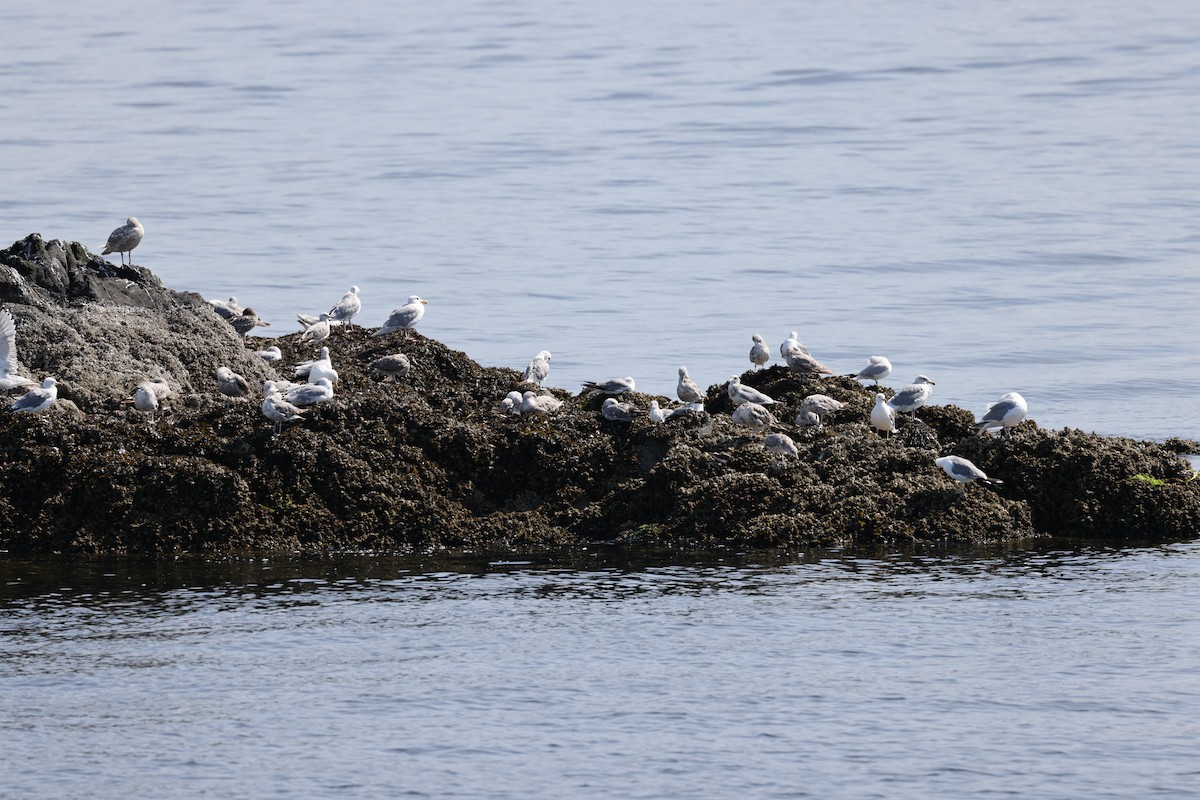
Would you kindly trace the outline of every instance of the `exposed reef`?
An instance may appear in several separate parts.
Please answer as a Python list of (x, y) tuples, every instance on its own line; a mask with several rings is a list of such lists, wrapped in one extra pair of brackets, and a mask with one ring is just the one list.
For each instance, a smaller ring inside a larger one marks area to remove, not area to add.
[[(983, 543), (1062, 535), (1111, 538), (1184, 537), (1200, 533), (1200, 482), (1179, 454), (1196, 449), (1191, 441), (1141, 442), (1068, 430), (1047, 431), (1026, 420), (1006, 439), (974, 435), (968, 410), (932, 405), (888, 439), (866, 424), (876, 389), (847, 378), (805, 379), (778, 366), (741, 377), (776, 398), (779, 420), (793, 420), (804, 396), (819, 391), (847, 404), (824, 425), (791, 431), (800, 458), (784, 460), (760, 447), (760, 436), (732, 423), (725, 385), (710, 386), (704, 412), (664, 423), (607, 421), (598, 413), (602, 397), (547, 389), (566, 403), (554, 416), (512, 416), (498, 409), (507, 392), (527, 388), (513, 369), (484, 367), (416, 331), (375, 338), (362, 329), (339, 330), (326, 342), (341, 378), (335, 398), (276, 435), (260, 411), (261, 395), (234, 404), (216, 391), (215, 369), (227, 365), (257, 386), (316, 353), (295, 334), (271, 340), (241, 338), (199, 295), (171, 291), (146, 269), (111, 265), (77, 243), (45, 242), (36, 233), (0, 253), (0, 298), (17, 320), (21, 365), (32, 378), (57, 377), (62, 401), (41, 415), (0, 413), (0, 549), (15, 553), (223, 554), (252, 551), (409, 550), (448, 547), (509, 548), (616, 539), (679, 547), (836, 545), (948, 541)], [(154, 422), (119, 402), (142, 380), (165, 377), (175, 392)], [(957, 484), (933, 463), (936, 456), (960, 454), (1005, 483), (997, 487)], [(413, 368), (394, 384), (369, 373), (371, 361), (397, 351), (409, 356)], [(285, 353), (278, 371), (252, 353), (271, 342)], [(622, 397), (645, 409), (652, 397), (634, 393)]]

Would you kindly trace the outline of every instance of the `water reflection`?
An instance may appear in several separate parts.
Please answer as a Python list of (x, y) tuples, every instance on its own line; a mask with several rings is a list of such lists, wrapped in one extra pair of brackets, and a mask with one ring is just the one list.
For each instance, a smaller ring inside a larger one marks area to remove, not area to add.
[(461, 553), (411, 558), (355, 554), (215, 560), (179, 559), (166, 561), (113, 558), (81, 559), (77, 557), (9, 558), (0, 563), (0, 606), (12, 622), (26, 614), (176, 615), (203, 609), (256, 608), (284, 609), (348, 599), (430, 601), (498, 596), (613, 600), (712, 593), (769, 594), (811, 584), (842, 584), (857, 592), (938, 592), (938, 583), (969, 583), (982, 592), (990, 582), (1088, 580), (1133, 558), (1189, 556), (1200, 552), (1198, 542), (1083, 544), (1066, 547), (1058, 540), (983, 548), (947, 547), (900, 551), (831, 549), (800, 552), (704, 552), (687, 554), (605, 545), (499, 556), (483, 553)]

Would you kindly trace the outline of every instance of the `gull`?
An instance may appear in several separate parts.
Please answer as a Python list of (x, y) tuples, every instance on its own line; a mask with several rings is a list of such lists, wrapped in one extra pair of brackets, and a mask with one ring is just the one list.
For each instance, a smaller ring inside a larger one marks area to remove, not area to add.
[(521, 413), (534, 413), (544, 415), (549, 415), (561, 409), (563, 402), (552, 396), (546, 395), (536, 395), (531, 391), (526, 391), (522, 394)]
[(56, 402), (58, 391), (56, 381), (53, 377), (46, 377), (40, 386), (31, 389), (11, 404), (10, 409), (15, 412), (39, 413), (47, 409)]
[(550, 370), (550, 361), (552, 356), (549, 351), (544, 350), (539, 352), (527, 366), (524, 373), (523, 382), (541, 386), (541, 382), (547, 377)]
[(405, 354), (397, 353), (381, 357), (371, 362), (368, 368), (374, 372), (382, 374), (385, 382), (395, 382), (398, 378), (406, 375), (411, 370), (411, 362)]
[(361, 302), (358, 296), (359, 286), (351, 286), (348, 292), (324, 315), (328, 320), (351, 327), (353, 317), (357, 315), (361, 309)]
[(752, 387), (746, 386), (741, 383), (740, 376), (731, 376), (728, 386), (728, 394), (732, 402), (738, 406), (748, 402), (763, 405), (773, 404), (777, 402), (764, 393)]
[(661, 409), (657, 400), (651, 400), (649, 409), (648, 410), (648, 416), (651, 421), (657, 423), (662, 423), (666, 421), (667, 417), (667, 413), (665, 410)]
[(257, 351), (254, 353), (268, 363), (272, 363), (282, 359), (282, 352), (278, 346), (270, 346), (270, 347)]
[(331, 331), (331, 325), (327, 315), (322, 314), (318, 320), (310, 325), (301, 333), (300, 340), (303, 343), (317, 345), (329, 338)]
[(798, 341), (798, 331), (791, 331), (789, 337), (782, 342), (780, 346), (780, 356), (784, 358), (789, 350), (796, 349), (805, 350), (804, 346)]
[(844, 376), (862, 380), (873, 380), (878, 387), (880, 381), (886, 378), (891, 374), (892, 366), (890, 362), (886, 357), (880, 356), (870, 356), (868, 360), (868, 365), (857, 373), (851, 374)]
[[(801, 405), (801, 416), (810, 415), (816, 417), (816, 423), (817, 427), (823, 427), (824, 417), (845, 407), (843, 403), (823, 394), (814, 394), (804, 398)], [(796, 425), (811, 424), (812, 423), (801, 423), (798, 418)]]
[(158, 401), (163, 401), (173, 393), (167, 381), (163, 379), (156, 379), (154, 380), (145, 382), (141, 385), (149, 388), (155, 395)]
[(227, 367), (221, 366), (216, 371), (217, 388), (220, 393), (235, 400), (247, 396), (250, 392), (250, 386), (244, 378)]
[(18, 374), (18, 361), (15, 336), (15, 323), (11, 314), (6, 308), (0, 311), (0, 390), (7, 391), (17, 388), (35, 385), (34, 381)]
[(227, 320), (229, 320), (236, 316), (242, 315), (244, 311), (243, 307), (239, 305), (236, 297), (232, 296), (226, 301), (208, 301), (218, 315)]
[(281, 396), (292, 389), (307, 385), (284, 380), (264, 380), (263, 391), (264, 396), (273, 394)]
[(295, 366), (293, 375), (297, 378), (304, 378), (308, 384), (315, 384), (320, 378), (328, 378), (332, 384), (339, 382), (340, 378), (337, 372), (332, 366), (330, 359), (328, 347), (322, 347), (319, 358), (299, 363)]
[(237, 332), (242, 335), (246, 335), (257, 326), (270, 326), (270, 323), (260, 319), (255, 311), (251, 308), (245, 308), (242, 314), (231, 318), (228, 320)]
[(137, 411), (148, 414), (150, 423), (153, 424), (154, 414), (159, 408), (160, 404), (156, 385), (149, 382), (143, 382), (136, 387), (131, 397), (122, 401), (123, 404), (132, 404)]
[(812, 426), (821, 426), (821, 420), (819, 416), (811, 411), (801, 411), (794, 421), (795, 426), (799, 427)]
[(966, 458), (954, 455), (950, 455), (935, 459), (935, 463), (945, 471), (954, 480), (964, 483), (979, 481), (987, 485), (1002, 484), (1002, 480), (989, 478), (986, 473)]
[(699, 387), (693, 380), (690, 375), (686, 366), (681, 366), (678, 371), (677, 395), (682, 402), (689, 403), (703, 402), (704, 396)]
[(1027, 411), (1027, 404), (1024, 398), (1017, 392), (1010, 392), (1001, 396), (999, 400), (989, 405), (981, 420), (973, 424), (975, 429), (979, 433), (999, 428), (1003, 436), (1011, 436), (1011, 428), (1017, 425), (1025, 418)]
[(521, 392), (513, 390), (509, 392), (501, 402), (501, 407), (502, 411), (516, 416), (520, 416), (522, 411), (522, 404), (523, 396)]
[(784, 358), (790, 370), (806, 375), (815, 375), (832, 374), (833, 370), (815, 358), (801, 346), (789, 348), (784, 354)]
[(733, 413), (732, 418), (734, 423), (748, 427), (755, 431), (777, 424), (777, 420), (766, 406), (755, 402), (743, 402)]
[(773, 433), (765, 436), (762, 441), (764, 448), (769, 451), (787, 457), (798, 458), (798, 449), (795, 443), (790, 437), (785, 434), (779, 433)]
[(602, 416), (606, 419), (613, 421), (630, 422), (637, 418), (641, 413), (636, 407), (629, 403), (621, 403), (612, 397), (608, 397), (604, 402), (601, 409)]
[(770, 353), (761, 334), (756, 333), (752, 335), (753, 344), (749, 354), (749, 360), (755, 365), (755, 369), (764, 365), (770, 360)]
[(889, 435), (896, 430), (895, 421), (895, 410), (886, 402), (885, 397), (882, 393), (876, 393), (875, 404), (870, 414), (870, 423), (876, 429)]
[(273, 391), (275, 387), (268, 385), (273, 382), (267, 382), (264, 386), (264, 400), (261, 407), (262, 414), (267, 418), (275, 423), (274, 435), (278, 435), (282, 429), (282, 423), (300, 420), (304, 410), (286, 401), (277, 391)]
[(622, 394), (634, 390), (635, 386), (635, 382), (633, 377), (623, 377), (600, 382), (587, 381), (582, 384), (585, 389), (595, 391), (603, 394), (616, 395)]
[(138, 246), (144, 235), (144, 229), (140, 222), (134, 217), (129, 217), (124, 225), (112, 231), (101, 254), (106, 255), (113, 253), (121, 254), (121, 264), (125, 266), (124, 253), (130, 253), (130, 265), (132, 265), (131, 251)]
[(318, 367), (331, 369), (330, 352), (328, 346), (321, 348), (318, 359), (307, 360), (295, 365), (293, 375), (297, 378), (308, 378), (313, 368)]
[(425, 312), (426, 301), (414, 295), (409, 297), (406, 304), (393, 310), (390, 316), (372, 336), (382, 336), (397, 330), (407, 330), (413, 328), (421, 319)]
[(918, 375), (914, 382), (897, 392), (889, 402), (890, 407), (898, 412), (908, 412), (915, 419), (917, 409), (925, 405), (932, 393), (935, 383), (923, 375)]
[(330, 379), (322, 377), (317, 379), (315, 383), (294, 387), (283, 393), (283, 399), (299, 408), (307, 408), (331, 400), (334, 395), (333, 385)]

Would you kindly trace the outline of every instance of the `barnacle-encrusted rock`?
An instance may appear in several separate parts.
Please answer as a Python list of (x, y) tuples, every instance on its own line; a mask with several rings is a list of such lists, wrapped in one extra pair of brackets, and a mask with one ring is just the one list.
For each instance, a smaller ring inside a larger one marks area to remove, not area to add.
[[(108, 265), (77, 244), (44, 243), (35, 234), (0, 253), (0, 297), (17, 317), (19, 350), (30, 377), (54, 374), (82, 414), (55, 409), (40, 415), (0, 415), (0, 548), (11, 552), (196, 553), (356, 550), (393, 551), (455, 547), (504, 549), (612, 539), (678, 547), (758, 547), (959, 541), (992, 542), (1058, 535), (1105, 537), (1181, 537), (1200, 533), (1200, 482), (1179, 454), (1197, 447), (1190, 442), (1147, 443), (1021, 423), (1007, 439), (975, 436), (970, 412), (951, 406), (929, 406), (887, 439), (866, 424), (876, 389), (846, 378), (823, 378), (819, 391), (847, 404), (824, 425), (791, 431), (800, 457), (782, 458), (761, 448), (760, 437), (732, 423), (724, 384), (708, 389), (707, 412), (657, 424), (644, 417), (629, 423), (604, 420), (596, 397), (549, 390), (567, 403), (551, 417), (502, 414), (498, 404), (508, 391), (525, 388), (515, 370), (486, 367), (416, 332), (373, 338), (364, 330), (338, 330), (326, 343), (341, 377), (336, 396), (275, 437), (255, 398), (233, 405), (215, 390), (214, 369), (227, 364), (256, 384), (279, 374), (252, 354), (264, 341), (242, 339), (196, 295), (171, 292), (146, 270)], [(778, 419), (792, 420), (816, 382), (776, 366), (741, 377), (779, 400)], [(176, 393), (153, 423), (117, 403), (140, 380), (162, 376), (175, 384)], [(965, 456), (1005, 484), (994, 488), (952, 482), (932, 460), (949, 452)], [(373, 360), (400, 350), (412, 360), (411, 372), (394, 384), (369, 371)], [(273, 340), (283, 351), (282, 370), (315, 354), (294, 335)], [(634, 393), (623, 398), (645, 409), (651, 397)]]

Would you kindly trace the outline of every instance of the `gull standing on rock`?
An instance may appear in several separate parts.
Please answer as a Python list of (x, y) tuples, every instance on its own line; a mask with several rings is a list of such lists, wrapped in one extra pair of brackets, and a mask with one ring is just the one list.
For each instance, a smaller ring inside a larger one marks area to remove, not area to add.
[(14, 412), (38, 413), (44, 411), (56, 402), (58, 391), (56, 381), (53, 377), (46, 377), (40, 387), (35, 387), (16, 400), (10, 405), (10, 409)]
[(657, 400), (651, 400), (648, 412), (648, 416), (651, 421), (657, 423), (662, 423), (666, 421), (668, 415), (666, 411), (661, 408)]
[(350, 287), (349, 291), (333, 306), (327, 314), (323, 316), (329, 320), (352, 328), (352, 319), (361, 311), (361, 302), (358, 296), (359, 287), (355, 285)]
[(217, 388), (220, 393), (235, 400), (247, 396), (251, 391), (248, 383), (244, 378), (227, 367), (221, 366), (216, 371)]
[(273, 382), (269, 381), (264, 384), (264, 400), (261, 407), (262, 414), (268, 419), (275, 423), (274, 435), (278, 435), (282, 429), (282, 423), (300, 420), (305, 410), (297, 407), (283, 399)]
[(918, 375), (914, 382), (897, 392), (889, 402), (890, 407), (898, 412), (908, 412), (915, 420), (916, 416), (916, 410), (926, 404), (932, 393), (935, 383), (923, 375)]
[(372, 335), (377, 337), (385, 335), (397, 330), (408, 330), (413, 328), (422, 318), (425, 312), (426, 301), (414, 295), (409, 297), (406, 304), (393, 310), (390, 316), (376, 332)]
[(935, 458), (935, 463), (945, 471), (954, 480), (964, 483), (978, 481), (987, 485), (1004, 483), (1000, 480), (989, 478), (986, 473), (966, 458), (954, 455)]
[(819, 376), (833, 373), (833, 370), (815, 358), (801, 345), (787, 350), (784, 355), (788, 368), (792, 371), (807, 375), (814, 375)]
[(728, 395), (736, 407), (746, 403), (753, 403), (761, 405), (767, 405), (776, 403), (776, 401), (764, 393), (752, 387), (746, 386), (741, 383), (740, 376), (731, 376), (728, 386)]
[(1020, 423), (1025, 417), (1027, 413), (1027, 404), (1024, 398), (1017, 392), (1010, 392), (1005, 394), (997, 401), (989, 405), (981, 420), (973, 424), (976, 432), (981, 434), (989, 430), (1000, 429), (1003, 437), (1011, 436), (1011, 428)]
[(547, 377), (550, 370), (550, 361), (552, 356), (550, 351), (543, 350), (539, 352), (527, 366), (524, 373), (523, 382), (540, 386), (541, 382)]
[(550, 395), (537, 395), (532, 391), (525, 391), (522, 395), (520, 409), (523, 414), (534, 413), (542, 415), (552, 414), (560, 410), (564, 402)]
[(880, 381), (886, 378), (891, 374), (892, 366), (890, 362), (886, 357), (880, 356), (870, 356), (868, 360), (868, 365), (857, 373), (844, 376), (862, 380), (873, 380), (878, 387)]
[(140, 222), (134, 217), (129, 217), (124, 225), (112, 231), (101, 254), (106, 255), (113, 253), (121, 254), (121, 264), (125, 265), (124, 254), (129, 253), (130, 260), (128, 264), (132, 265), (131, 251), (138, 246), (144, 236), (144, 229)]
[(149, 422), (153, 424), (155, 412), (159, 409), (160, 404), (155, 385), (148, 382), (144, 382), (136, 387), (131, 397), (122, 401), (123, 404), (131, 404), (138, 411), (149, 415)]
[(798, 331), (791, 331), (789, 337), (782, 342), (780, 346), (780, 354), (781, 358), (786, 358), (788, 350), (798, 349), (807, 353), (807, 349), (798, 341)]
[(34, 381), (18, 374), (18, 362), (15, 333), (16, 331), (14, 319), (8, 309), (2, 309), (0, 313), (0, 390), (7, 391), (18, 388), (34, 385)]
[(749, 353), (749, 359), (756, 369), (763, 366), (770, 361), (770, 353), (762, 334), (754, 333), (752, 337), (753, 344)]
[(405, 354), (396, 353), (381, 357), (372, 362), (368, 367), (371, 371), (384, 375), (384, 382), (396, 382), (398, 378), (405, 376), (411, 369), (411, 362)]
[(678, 370), (677, 397), (684, 403), (700, 403), (704, 401), (704, 396), (699, 387), (690, 376), (686, 366), (681, 366)]
[(870, 423), (876, 429), (888, 435), (896, 431), (895, 418), (895, 412), (891, 406), (887, 404), (885, 397), (882, 393), (877, 393), (875, 399), (875, 403), (870, 415)]
[(765, 436), (762, 441), (764, 448), (769, 451), (785, 457), (798, 458), (799, 454), (798, 449), (794, 441), (788, 435), (781, 433), (773, 433)]
[(633, 377), (625, 377), (612, 379), (600, 382), (587, 381), (582, 384), (584, 389), (598, 392), (602, 394), (615, 395), (619, 395), (634, 390), (635, 386), (635, 382)]
[(300, 337), (300, 342), (312, 345), (318, 345), (328, 339), (331, 333), (331, 324), (326, 314), (322, 314), (317, 321), (305, 328)]

